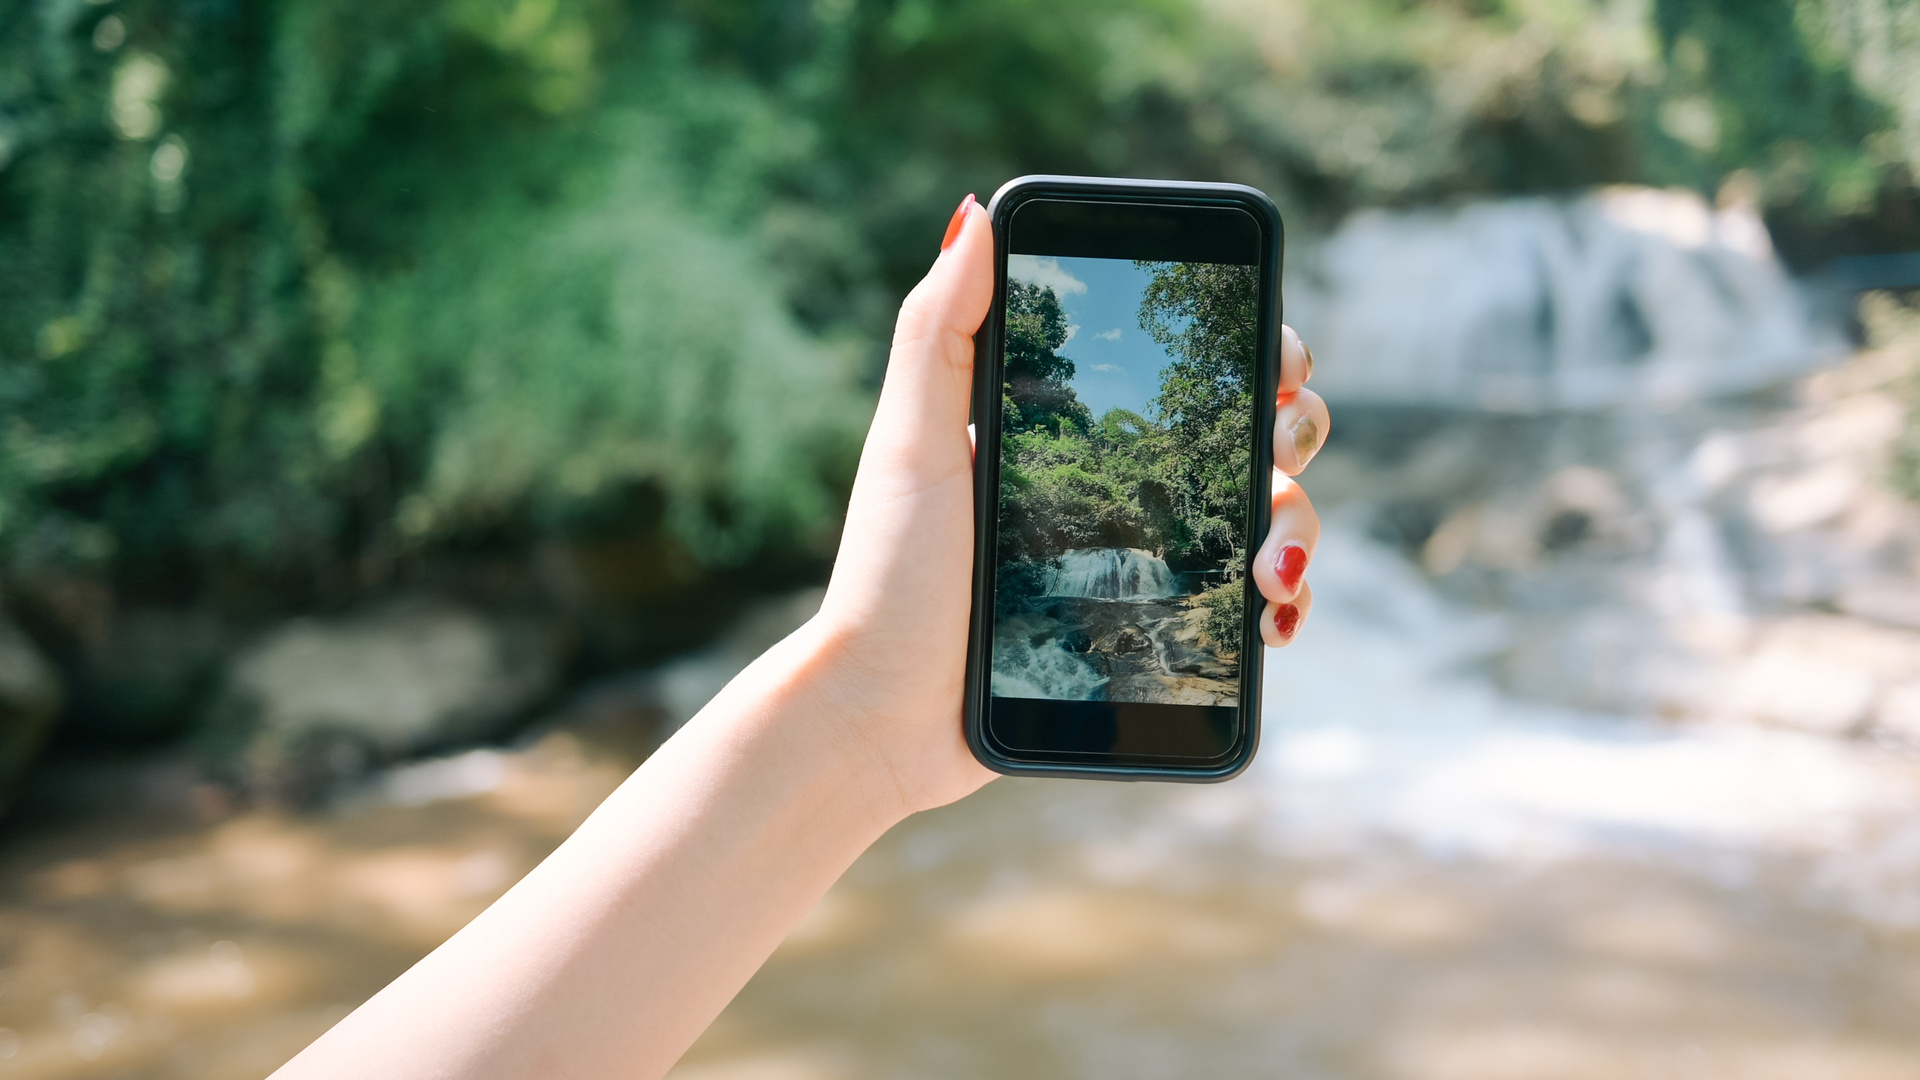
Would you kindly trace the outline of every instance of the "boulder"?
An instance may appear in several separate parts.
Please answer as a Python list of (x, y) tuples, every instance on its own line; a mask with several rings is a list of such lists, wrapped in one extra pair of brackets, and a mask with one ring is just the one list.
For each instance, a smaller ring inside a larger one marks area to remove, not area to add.
[(55, 670), (29, 638), (11, 622), (0, 617), (0, 810), (11, 804), (26, 773), (46, 739), (62, 706), (63, 690)]
[(1219, 679), (1168, 676), (1150, 673), (1141, 673), (1116, 677), (1104, 687), (1104, 700), (1122, 702), (1146, 702), (1191, 705), (1235, 705), (1239, 696), (1238, 682)]
[(494, 737), (547, 696), (554, 686), (561, 658), (558, 637), (535, 623), (493, 618), (456, 604), (405, 600), (344, 617), (299, 619), (279, 627), (236, 656), (229, 666), (210, 727), (216, 742), (235, 757), (249, 789), (271, 802), (301, 802), (354, 775), (373, 762)]
[(61, 656), (69, 679), (70, 705), (66, 722), (70, 740), (152, 746), (188, 732), (218, 687), (223, 662), (239, 636), (213, 612), (197, 608), (134, 607), (116, 611), (101, 621), (100, 630)]

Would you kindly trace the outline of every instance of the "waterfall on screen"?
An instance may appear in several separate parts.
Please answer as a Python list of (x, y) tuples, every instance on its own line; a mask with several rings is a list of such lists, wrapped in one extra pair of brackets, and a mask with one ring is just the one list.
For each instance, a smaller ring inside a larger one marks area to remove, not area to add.
[(1143, 550), (1128, 548), (1071, 549), (1059, 557), (1059, 563), (1049, 582), (1047, 594), (1053, 596), (1132, 601), (1170, 598), (1178, 594), (1174, 576), (1163, 560)]

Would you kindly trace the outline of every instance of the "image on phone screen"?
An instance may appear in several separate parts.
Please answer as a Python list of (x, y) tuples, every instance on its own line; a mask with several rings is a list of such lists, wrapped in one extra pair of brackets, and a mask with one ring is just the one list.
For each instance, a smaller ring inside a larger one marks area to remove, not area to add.
[(1007, 264), (994, 616), (989, 683), (993, 698), (1236, 707), (1241, 690), (1246, 555), (1260, 275), (1256, 265), (1009, 254)]

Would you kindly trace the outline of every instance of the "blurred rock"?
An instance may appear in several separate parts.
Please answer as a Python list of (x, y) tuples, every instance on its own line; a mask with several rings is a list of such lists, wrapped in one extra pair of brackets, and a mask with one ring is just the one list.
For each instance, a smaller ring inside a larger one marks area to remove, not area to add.
[(1319, 249), (1304, 249), (1289, 261), (1287, 316), (1325, 361), (1315, 373), (1315, 387), (1336, 404), (1395, 404), (1524, 412), (1694, 401), (1766, 386), (1842, 351), (1843, 342), (1810, 321), (1807, 304), (1788, 279), (1755, 208), (1739, 204), (1716, 210), (1692, 191), (1622, 187), (1570, 199), (1532, 198), (1473, 203), (1450, 210), (1367, 210), (1350, 217)]
[(436, 802), (470, 797), (498, 790), (508, 771), (508, 755), (496, 750), (477, 749), (446, 757), (424, 761), (393, 768), (380, 777), (375, 794), (389, 804), (400, 806), (421, 806)]
[(1824, 734), (1845, 735), (1860, 729), (1866, 723), (1876, 690), (1872, 673), (1856, 665), (1810, 657), (1790, 647), (1751, 655), (1731, 672), (1724, 708), (1736, 715)]
[(1843, 583), (1836, 594), (1836, 606), (1846, 613), (1878, 622), (1920, 629), (1920, 582), (1887, 576), (1869, 577)]
[(237, 809), (233, 791), (209, 775), (206, 762), (190, 749), (178, 748), (155, 752), (150, 749), (103, 754), (70, 754), (50, 756), (35, 768), (16, 811), (25, 819), (42, 822), (116, 814), (135, 814), (150, 822), (168, 819), (213, 822)]
[[(1920, 580), (1920, 507), (1890, 485), (1907, 421), (1906, 389), (1920, 373), (1920, 325), (1829, 370), (1796, 379), (1769, 396), (1703, 402), (1662, 410), (1546, 418), (1530, 431), (1488, 414), (1460, 414), (1404, 454), (1408, 463), (1455, 458), (1458, 445), (1482, 447), (1482, 471), (1436, 489), (1350, 472), (1386, 509), (1425, 504), (1438, 523), (1411, 552), (1454, 595), (1511, 613), (1512, 634), (1493, 666), (1507, 689), (1530, 698), (1588, 709), (1689, 718), (1746, 720), (1822, 733), (1920, 742)], [(1401, 473), (1433, 472), (1431, 464), (1408, 464)]]
[(1920, 632), (1877, 625), (1863, 620), (1827, 615), (1801, 615), (1769, 620), (1756, 633), (1750, 648), (1728, 668), (1722, 706), (1736, 715), (1832, 734), (1861, 733), (1871, 725), (1903, 727), (1907, 719), (1899, 702), (1904, 687), (1920, 675)]
[(565, 731), (636, 762), (646, 756), (712, 699), (731, 679), (765, 651), (800, 627), (819, 610), (825, 589), (814, 587), (750, 603), (730, 629), (711, 645), (654, 667), (619, 674), (593, 681), (575, 693), (564, 706), (526, 732), (522, 741), (530, 744), (555, 731)]
[(810, 588), (750, 605), (737, 622), (711, 646), (633, 677), (631, 688), (657, 702), (671, 731), (692, 717), (738, 673), (767, 650), (817, 614), (825, 594), (824, 588)]
[(214, 714), (213, 730), (235, 746), (250, 791), (274, 802), (301, 803), (379, 760), (495, 737), (553, 690), (561, 661), (558, 636), (539, 624), (487, 616), (461, 606), (429, 601), (404, 601), (341, 618), (296, 620), (275, 630), (233, 659)]
[(1915, 747), (1920, 747), (1920, 679), (1901, 683), (1887, 690), (1878, 704), (1874, 721), (1874, 730), (1883, 737)]
[(19, 785), (46, 739), (59, 712), (64, 695), (56, 672), (30, 639), (11, 622), (0, 617), (0, 810), (4, 810), (18, 793)]
[(603, 668), (627, 667), (640, 659), (682, 651), (689, 640), (705, 640), (721, 632), (739, 612), (733, 596), (716, 596), (716, 581), (705, 573), (687, 548), (660, 529), (641, 529), (589, 540), (550, 540), (539, 547), (533, 561), (537, 578), (548, 601), (562, 611), (580, 636), (583, 650), (592, 666)]
[(236, 635), (212, 612), (187, 608), (138, 607), (114, 612), (103, 624), (96, 639), (82, 642), (64, 658), (72, 680), (69, 736), (84, 742), (152, 744), (184, 733), (218, 688), (221, 668)]

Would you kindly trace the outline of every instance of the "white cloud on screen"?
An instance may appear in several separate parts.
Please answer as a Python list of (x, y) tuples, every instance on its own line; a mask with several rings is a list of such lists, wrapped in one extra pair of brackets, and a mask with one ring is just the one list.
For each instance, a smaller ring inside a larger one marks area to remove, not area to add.
[(1109, 341), (1119, 341), (1122, 335), (1122, 328), (1114, 328), (1094, 335), (1097, 339)]
[(1076, 324), (1068, 324), (1066, 336), (1063, 340), (1062, 344), (1063, 348), (1067, 342), (1071, 342), (1081, 328)]
[(1117, 365), (1109, 364), (1091, 364), (1090, 370), (1107, 373), (1111, 373), (1122, 372), (1124, 369)]
[(1008, 259), (1008, 276), (1025, 282), (1051, 288), (1060, 296), (1086, 294), (1087, 285), (1062, 268), (1056, 258), (1016, 254), (1009, 254)]

